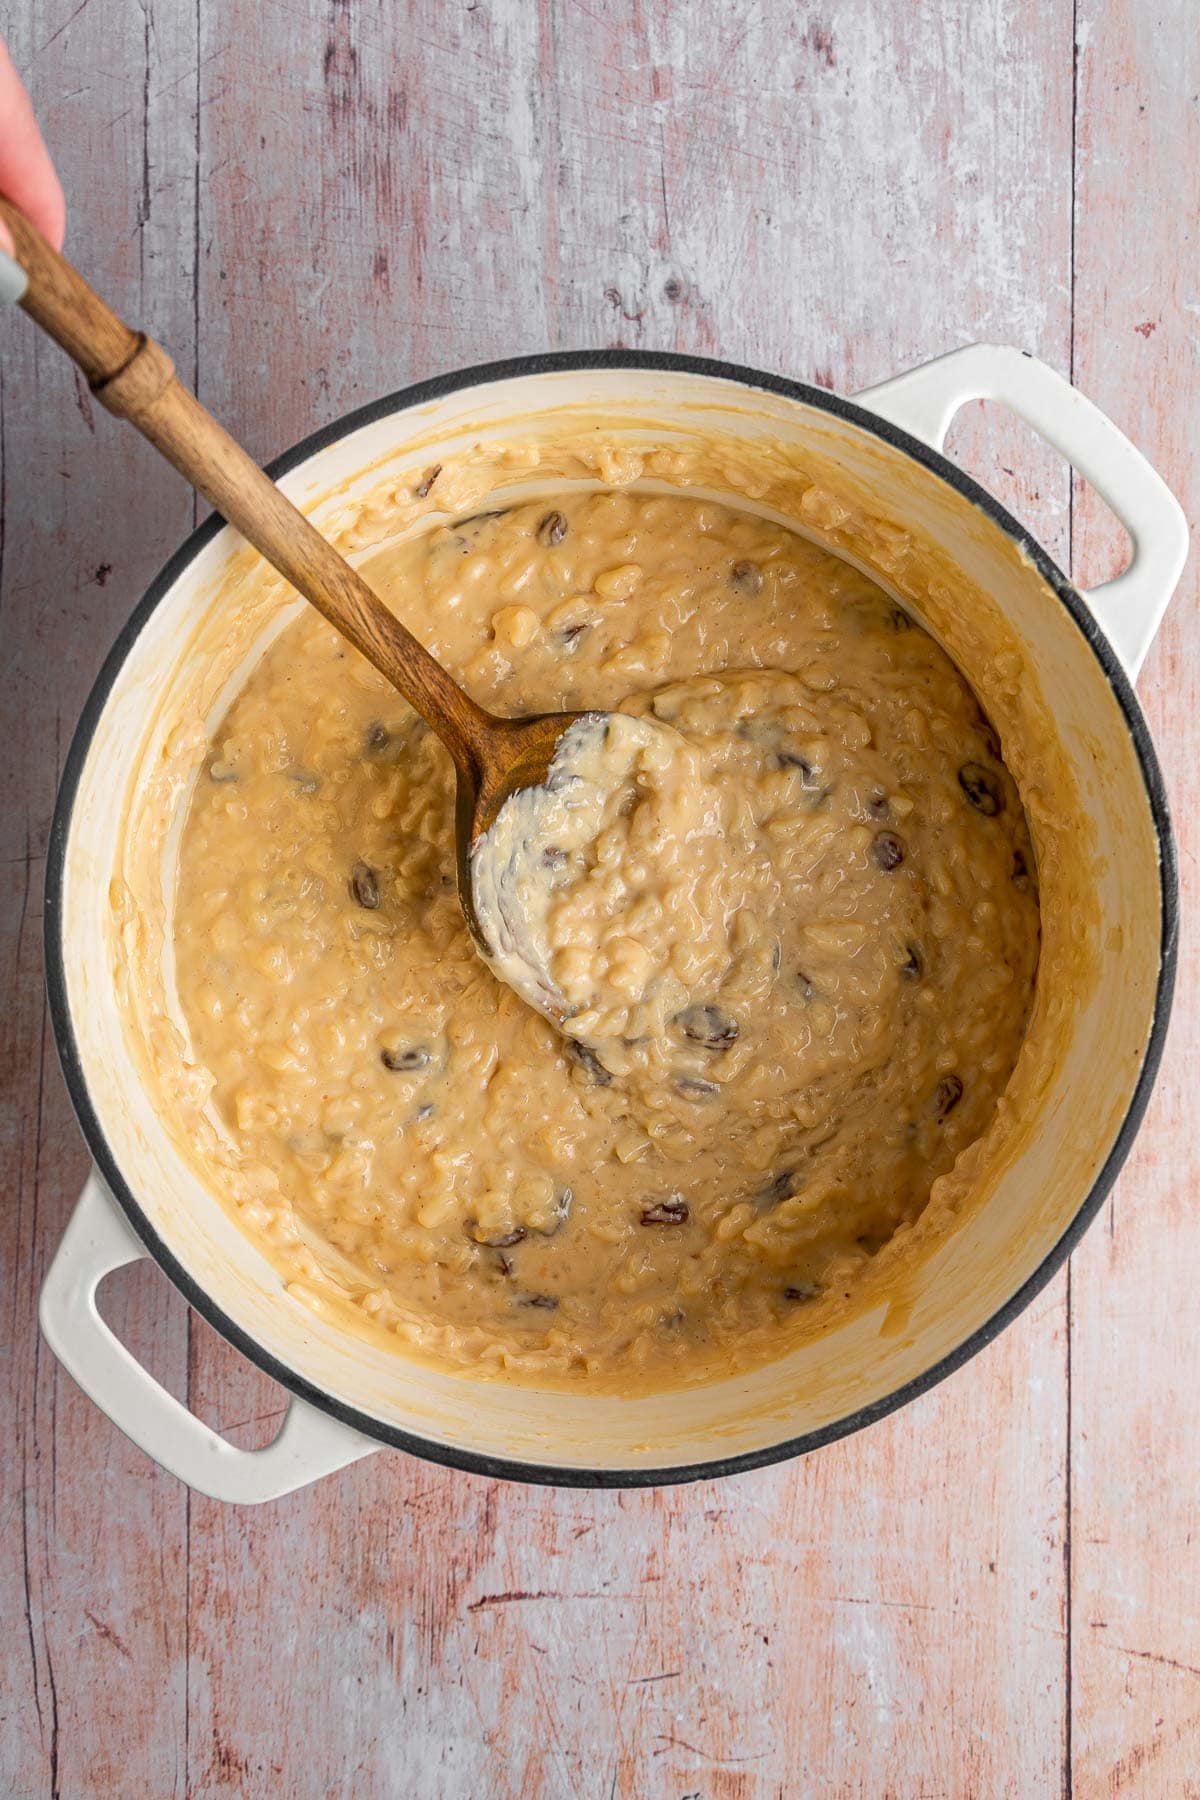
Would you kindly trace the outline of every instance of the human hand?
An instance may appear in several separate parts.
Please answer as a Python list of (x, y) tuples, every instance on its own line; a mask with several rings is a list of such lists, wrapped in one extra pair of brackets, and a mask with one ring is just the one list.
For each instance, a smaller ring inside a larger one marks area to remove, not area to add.
[[(57, 249), (62, 247), (65, 225), (65, 202), (61, 186), (40, 133), (30, 101), (4, 44), (0, 40), (0, 193), (16, 205)], [(0, 220), (0, 249), (11, 255), (14, 249), (10, 233)]]

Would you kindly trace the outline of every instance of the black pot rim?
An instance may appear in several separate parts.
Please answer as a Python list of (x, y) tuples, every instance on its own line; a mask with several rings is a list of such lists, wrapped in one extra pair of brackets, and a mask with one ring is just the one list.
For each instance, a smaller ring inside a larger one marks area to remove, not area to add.
[(789, 1460), (859, 1431), (924, 1393), (963, 1366), (1022, 1312), (1062, 1266), (1101, 1206), (1126, 1158), (1143, 1117), (1163, 1053), (1174, 987), (1178, 944), (1178, 903), (1176, 857), (1164, 782), (1149, 732), (1127, 676), (1083, 599), (1046, 551), (995, 498), (939, 452), (864, 407), (808, 384), (717, 360), (670, 353), (599, 350), (537, 354), (477, 365), (405, 387), (356, 410), (313, 433), (267, 465), (276, 480), (328, 446), (363, 427), (459, 390), (513, 378), (605, 369), (674, 372), (727, 381), (801, 402), (849, 422), (905, 454), (971, 502), (1019, 546), (1073, 619), (1111, 686), (1133, 740), (1159, 844), (1162, 944), (1154, 1014), (1146, 1051), (1121, 1129), (1086, 1198), (1053, 1248), (1009, 1300), (947, 1355), (900, 1388), (819, 1429), (746, 1453), (681, 1465), (626, 1469), (589, 1468), (522, 1462), (436, 1442), (374, 1418), (332, 1397), (263, 1348), (197, 1284), (156, 1231), (122, 1175), (91, 1100), (68, 1003), (62, 923), (66, 847), (82, 769), (110, 691), (140, 632), (162, 599), (224, 524), (216, 515), (204, 522), (166, 563), (121, 631), (90, 693), (71, 743), (55, 807), (47, 855), (44, 926), (48, 998), (63, 1075), (90, 1152), (103, 1179), (149, 1253), (199, 1314), (239, 1351), (289, 1392), (375, 1441), (439, 1464), (491, 1478), (570, 1488), (640, 1488), (719, 1478)]

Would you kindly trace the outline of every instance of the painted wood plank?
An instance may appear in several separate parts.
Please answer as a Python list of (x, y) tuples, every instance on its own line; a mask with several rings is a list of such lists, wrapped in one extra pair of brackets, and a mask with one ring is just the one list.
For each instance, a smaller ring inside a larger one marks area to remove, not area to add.
[[(202, 394), (264, 455), (371, 395), (451, 365), (548, 345), (609, 342), (719, 354), (852, 387), (972, 337), (1011, 338), (1065, 367), (1070, 352), (1070, 8), (961, 9), (915, 33), (880, 0), (860, 0), (824, 23), (774, 3), (745, 18), (726, 9), (507, 4), (457, 13), (422, 3), (400, 19), (378, 6), (256, 5), (206, 19), (202, 63)], [(382, 1457), (252, 1516), (192, 1503), (190, 1777), (200, 1793), (323, 1792), (531, 1795), (850, 1793), (1042, 1793), (1058, 1786), (1065, 1739), (1065, 1307), (1060, 1283), (988, 1354), (900, 1419), (796, 1467), (654, 1496), (535, 1494)], [(1064, 556), (1069, 491), (1063, 470), (1008, 425), (981, 416), (963, 421), (957, 446)], [(212, 1420), (251, 1420), (274, 1405), (267, 1385), (197, 1333), (192, 1400)], [(280, 357), (279, 316), (306, 352)]]
[[(74, 721), (114, 634), (153, 572), (191, 523), (191, 500), (153, 454), (91, 404), (63, 356), (14, 313), (0, 319), (0, 595), (4, 629), (2, 862), (4, 887), (2, 1140), (9, 1190), (0, 1220), (1, 1300), (9, 1362), (0, 1398), (0, 1439), (5, 1447), (4, 1530), (0, 1535), (0, 1608), (4, 1621), (0, 1787), (14, 1796), (184, 1792), (187, 1496), (132, 1449), (60, 1371), (36, 1333), (36, 1293), (87, 1166), (56, 1067), (42, 990), (40, 939), (44, 852), (55, 787)], [(72, 0), (55, 0), (5, 19), (11, 49), (30, 86), (70, 194), (69, 249), (104, 289), (191, 361), (195, 34), (188, 10), (174, 3), (81, 8)], [(183, 1388), (187, 1310), (160, 1276), (119, 1285), (108, 1310), (133, 1350)]]
[[(554, 342), (613, 341), (718, 352), (850, 386), (971, 336), (1009, 337), (1067, 364), (1069, 18), (1015, 5), (906, 35), (879, 4), (800, 24), (774, 5), (744, 27), (643, 9), (611, 26), (568, 5), (393, 18), (381, 9), (266, 11), (237, 42), (205, 24), (203, 391), (265, 454), (358, 400), (441, 366)], [(191, 1556), (194, 1792), (385, 1792), (430, 1773), (442, 1792), (672, 1792), (790, 1792), (802, 1769), (818, 1791), (1045, 1792), (1063, 1729), (1062, 1300), (1057, 1288), (1003, 1342), (903, 1419), (797, 1468), (664, 1496), (535, 1496), (385, 1458), (256, 1516), (202, 1508)], [(32, 1602), (27, 1644), (7, 1645), (5, 1777), (16, 1791), (86, 1791), (117, 1728), (129, 1776), (155, 1792), (181, 1791), (182, 1496), (123, 1443), (35, 1348), (32, 1296), (83, 1167), (47, 1045), (37, 978), (37, 896), (56, 752), (113, 628), (188, 516), (172, 478), (101, 418), (102, 473), (64, 368), (8, 319), (0, 321), (8, 673), (7, 858), (6, 1162), (22, 1182), (4, 1225), (5, 1301), (17, 1379), (6, 1436), (21, 1456), (20, 1534)], [(1072, 1402), (1074, 1776), (1078, 1792), (1189, 1792), (1196, 1633), (1190, 1531), (1197, 1435), (1181, 1370), (1194, 1321), (1195, 1237), (1186, 1214), (1191, 1141), (1186, 1074), (1196, 1015), (1185, 1007), (1151, 1125), (1110, 1218), (1075, 1260)], [(1150, 24), (1082, 7), (1076, 375), (1194, 496), (1195, 356), (1185, 253), (1162, 195), (1197, 166), (1184, 7)], [(89, 195), (71, 247), (115, 294), (145, 285), (141, 315), (188, 366), (191, 9), (173, 0), (100, 29), (65, 5), (13, 50), (30, 77), (74, 196)], [(962, 423), (958, 449), (1060, 553), (1066, 548), (1066, 490), (1051, 461), (982, 417)], [(1191, 774), (1195, 657), (1178, 611), (1146, 675), (1147, 704), (1177, 786)], [(192, 1398), (240, 1439), (271, 1429), (271, 1387), (197, 1331)], [(180, 1386), (183, 1309), (151, 1280), (129, 1284), (119, 1322), (140, 1353)], [(1113, 541), (1081, 493), (1075, 512), (1082, 577), (1110, 572)], [(281, 367), (267, 291), (290, 304), (296, 339), (322, 354)], [(24, 1605), (15, 1528), (0, 1558), (9, 1618)], [(150, 143), (150, 210), (138, 227), (142, 141)], [(121, 175), (97, 194), (92, 171), (116, 160)], [(1005, 1669), (1006, 1711), (984, 1677)]]
[[(1078, 1794), (1200, 1796), (1200, 1434), (1196, 1406), (1195, 1347), (1200, 1335), (1200, 1236), (1195, 1203), (1200, 1165), (1194, 1121), (1200, 1032), (1200, 961), (1192, 922), (1200, 896), (1200, 833), (1191, 797), (1200, 758), (1200, 642), (1197, 635), (1195, 552), (1139, 687), (1163, 763), (1178, 833), (1184, 928), (1175, 1013), (1163, 1073), (1137, 1148), (1103, 1220), (1072, 1260), (1072, 1598), (1073, 1758)], [(1145, 450), (1185, 504), (1195, 536), (1200, 520), (1196, 422), (1200, 412), (1200, 52), (1194, 7), (1181, 0), (1147, 11), (1128, 0), (1105, 6), (1086, 0), (1080, 5), (1075, 378)], [(1118, 537), (1095, 497), (1080, 490), (1075, 510), (1079, 574), (1094, 584), (1119, 567)]]
[[(253, 1514), (193, 1503), (192, 1780), (197, 1793), (268, 1793), (277, 1779), (303, 1794), (434, 1792), (502, 1800), (549, 1796), (909, 1793), (920, 1776), (934, 1793), (1038, 1793), (1057, 1783), (1057, 1755), (1029, 1758), (1057, 1704), (1062, 1641), (1058, 1496), (1036, 1432), (1014, 1462), (1010, 1419), (1042, 1405), (1039, 1331), (1060, 1326), (1061, 1300), (1047, 1295), (1019, 1357), (998, 1346), (928, 1399), (908, 1426), (916, 1454), (901, 1455), (888, 1426), (798, 1466), (656, 1494), (565, 1494), (524, 1491), (388, 1456)], [(972, 1451), (946, 1490), (944, 1440), (961, 1432), (970, 1414)], [(205, 1411), (215, 1421), (230, 1389), (225, 1375)]]

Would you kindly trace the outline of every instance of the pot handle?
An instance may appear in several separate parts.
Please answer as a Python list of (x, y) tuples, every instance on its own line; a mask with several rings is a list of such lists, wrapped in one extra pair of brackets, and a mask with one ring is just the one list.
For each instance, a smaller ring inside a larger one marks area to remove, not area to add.
[(1120, 576), (1082, 595), (1132, 681), (1136, 678), (1182, 571), (1188, 548), (1188, 529), (1182, 509), (1158, 474), (1115, 424), (1063, 376), (1028, 353), (1008, 346), (977, 344), (957, 349), (855, 396), (855, 401), (940, 451), (953, 416), (968, 400), (995, 399), (1026, 422), (1092, 484), (1128, 531), (1133, 548), (1130, 564)]
[(253, 1504), (279, 1498), (380, 1448), (379, 1444), (294, 1396), (279, 1434), (268, 1446), (252, 1452), (236, 1448), (163, 1389), (110, 1330), (96, 1307), (96, 1291), (106, 1274), (149, 1255), (94, 1169), (84, 1186), (40, 1292), (39, 1319), (44, 1338), (73, 1379), (124, 1434), (157, 1463), (192, 1488), (222, 1502)]

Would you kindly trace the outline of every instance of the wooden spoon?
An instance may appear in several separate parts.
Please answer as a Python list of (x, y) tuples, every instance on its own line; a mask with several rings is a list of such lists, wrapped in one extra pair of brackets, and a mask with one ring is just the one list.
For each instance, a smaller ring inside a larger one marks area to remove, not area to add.
[(474, 702), (177, 378), (171, 359), (154, 340), (127, 327), (15, 207), (0, 197), (0, 214), (9, 226), (28, 284), (20, 305), (77, 362), (98, 401), (114, 415), (128, 419), (227, 520), (388, 679), (440, 737), (456, 768), (456, 849), (459, 897), (471, 934), (484, 956), (550, 1017), (562, 1019), (561, 997), (546, 970), (533, 970), (533, 985), (512, 976), (513, 940), (527, 942), (520, 919), (498, 917), (493, 906), (484, 922), (477, 911), (474, 856), (505, 803), (521, 790), (542, 787), (566, 730), (584, 720), (603, 730), (604, 713), (556, 713), (509, 719), (491, 714)]

